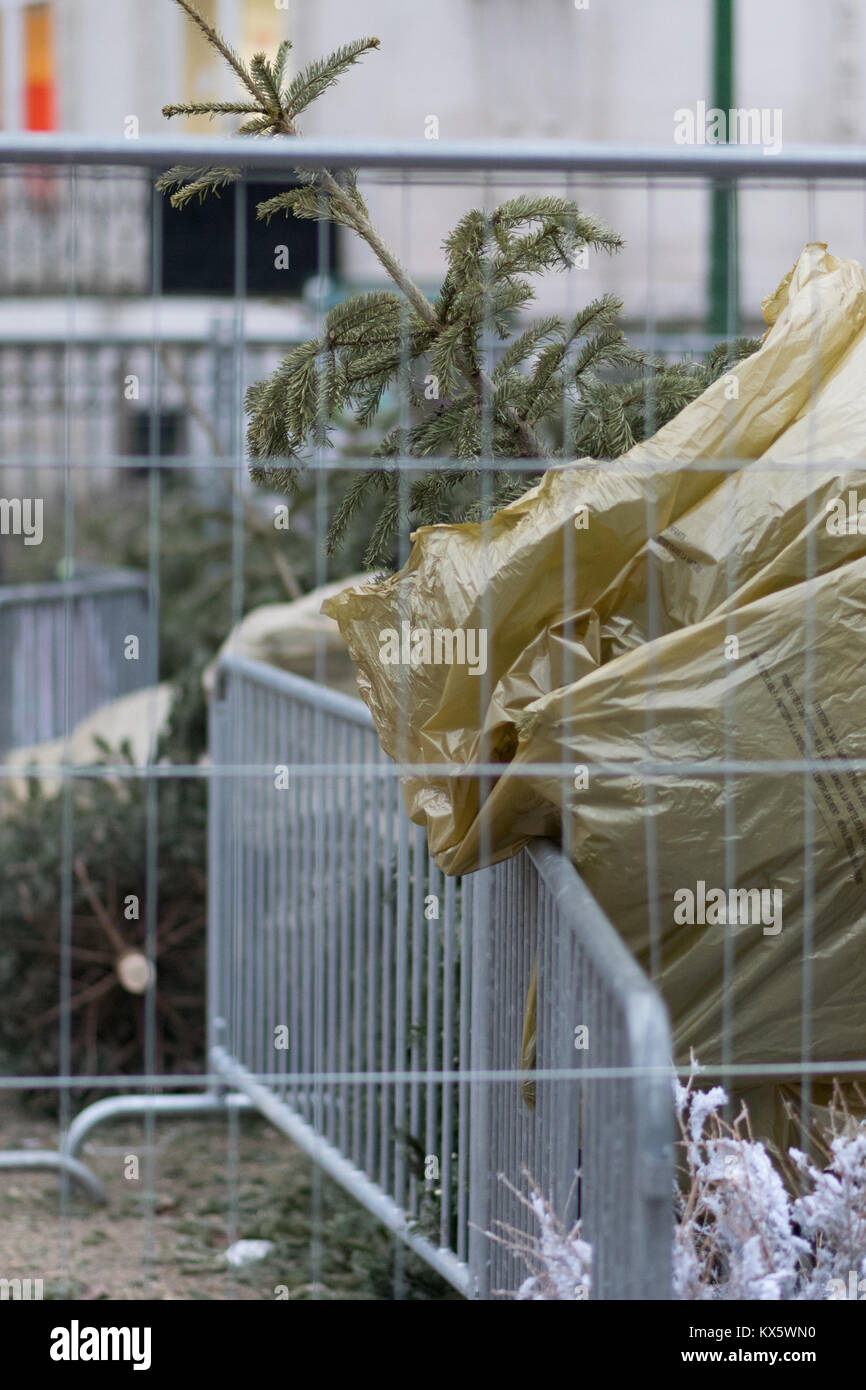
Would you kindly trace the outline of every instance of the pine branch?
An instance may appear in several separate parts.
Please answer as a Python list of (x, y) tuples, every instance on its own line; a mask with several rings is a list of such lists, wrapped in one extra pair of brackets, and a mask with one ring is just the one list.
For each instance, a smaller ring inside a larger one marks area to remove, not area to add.
[[(444, 242), (448, 267), (437, 299), (431, 302), (381, 237), (362, 198), (355, 171), (321, 169), (295, 172), (298, 185), (258, 204), (257, 217), (266, 223), (279, 214), (344, 226), (364, 241), (396, 290), (351, 297), (328, 312), (321, 336), (294, 347), (267, 380), (255, 383), (246, 394), (251, 477), (291, 496), (298, 493), (300, 472), (315, 450), (330, 445), (330, 430), (351, 411), (362, 430), (374, 422), (394, 381), (400, 379), (410, 423), (387, 430), (371, 454), (390, 463), (353, 479), (342, 496), (328, 531), (327, 548), (332, 554), (376, 491), (382, 493), (365, 558), (368, 564), (388, 564), (400, 528), (460, 516), (482, 517), (532, 487), (535, 477), (486, 468), (482, 496), (478, 464), (483, 447), (495, 460), (517, 457), (544, 460), (576, 453), (598, 458), (615, 457), (673, 415), (757, 345), (746, 340), (720, 345), (701, 363), (668, 364), (630, 346), (619, 325), (621, 303), (608, 294), (586, 306), (567, 325), (554, 315), (516, 331), (518, 320), (535, 296), (531, 276), (574, 266), (576, 255), (588, 247), (608, 253), (621, 249), (621, 238), (570, 200), (540, 193), (521, 194), (495, 209), (467, 211)], [(298, 116), (379, 41), (362, 38), (309, 65), (283, 88), (290, 44), (284, 40), (273, 61), (257, 53), (248, 70), (188, 0), (175, 0), (242, 80), (254, 101), (188, 103), (164, 108), (167, 115), (235, 115), (245, 118), (238, 134), (295, 137)], [(164, 173), (158, 184), (178, 207), (240, 178), (240, 170), (178, 168)], [(463, 467), (426, 473), (405, 487), (398, 464), (403, 457), (463, 459)], [(499, 362), (488, 371), (481, 348), (491, 333), (507, 344)], [(434, 403), (418, 384), (437, 378)], [(542, 431), (562, 445), (548, 445)]]
[(209, 192), (219, 196), (219, 190), (236, 182), (241, 178), (241, 171), (234, 168), (195, 169), (183, 166), (177, 166), (162, 175), (157, 181), (156, 186), (159, 191), (167, 192), (174, 188), (178, 188), (170, 197), (171, 204), (176, 208), (182, 208), (197, 195), (200, 202)]
[(358, 187), (357, 174), (355, 170), (347, 170), (343, 172), (346, 183), (346, 191), (353, 204), (362, 215), (369, 221), (369, 214), (366, 205)]
[(494, 488), (489, 498), (486, 502), (479, 499), (466, 510), (466, 521), (479, 521), (517, 500), (540, 482), (543, 475), (522, 473), (518, 475), (506, 475)]
[(321, 176), (324, 185), (336, 207), (342, 212), (346, 219), (345, 225), (354, 229), (368, 245), (388, 275), (405, 296), (420, 318), (433, 326), (437, 325), (437, 317), (434, 309), (423, 293), (384, 242), (367, 215), (353, 201), (350, 194), (341, 187), (327, 170)]
[(176, 116), (193, 116), (206, 115), (212, 118), (222, 115), (246, 115), (259, 113), (260, 107), (256, 103), (227, 102), (209, 102), (187, 103), (169, 105), (162, 107), (162, 113), (166, 118), (170, 119)]
[(417, 524), (430, 525), (456, 519), (454, 513), (454, 489), (469, 478), (477, 476), (477, 470), (449, 470), (430, 474), (414, 482), (410, 490), (410, 508), (413, 519), (417, 517)]
[(292, 48), (291, 40), (285, 38), (279, 45), (272, 69), (273, 78), (278, 94), (278, 101), (280, 105), (284, 105), (281, 93), (281, 89), (289, 54)]
[(372, 37), (362, 39), (340, 48), (324, 59), (313, 62), (291, 82), (285, 94), (284, 108), (289, 118), (294, 121), (298, 115), (329, 88), (336, 83), (346, 70), (359, 60), (363, 54), (380, 47), (379, 38)]
[(564, 331), (564, 325), (558, 317), (552, 316), (537, 322), (513, 341), (506, 350), (493, 372), (493, 379), (497, 382), (506, 377), (518, 366), (528, 359), (545, 340)]
[(718, 344), (710, 351), (703, 366), (707, 386), (746, 357), (751, 355), (759, 349), (762, 340), (742, 337), (729, 342), (725, 341)]
[(371, 491), (376, 487), (383, 488), (387, 485), (387, 474), (384, 470), (370, 469), (362, 472), (352, 482), (340, 502), (329, 527), (326, 549), (329, 556), (337, 552), (344, 541), (349, 528), (361, 510)]
[(255, 136), (273, 134), (274, 116), (271, 112), (266, 112), (254, 117), (239, 127), (237, 134), (241, 136), (250, 135)]
[(265, 53), (256, 53), (251, 61), (250, 70), (253, 79), (265, 103), (273, 109), (274, 115), (282, 110), (282, 97), (279, 85)]
[(385, 495), (366, 550), (363, 559), (364, 568), (372, 569), (381, 564), (386, 563), (393, 538), (400, 528), (401, 521), (407, 521), (407, 515), (400, 497), (397, 473), (386, 475)]
[(330, 214), (326, 206), (324, 209), (322, 196), (309, 186), (286, 191), (264, 201), (257, 206), (257, 219), (262, 220), (269, 224), (272, 218), (282, 211), (287, 217), (291, 215), (312, 220), (327, 220)]
[[(364, 239), (392, 280), (397, 284), (419, 316), (432, 326), (438, 322), (435, 310), (381, 238), (361, 205), (352, 198), (351, 192), (343, 189), (327, 170), (318, 176), (330, 199), (332, 208), (344, 225), (354, 230)], [(327, 58), (311, 65), (291, 84), (286, 94), (285, 108), (273, 124), (273, 130), (286, 134), (295, 134), (294, 117), (338, 79), (340, 75), (366, 52), (379, 47), (379, 39), (363, 39), (338, 50)], [(224, 185), (224, 170), (214, 174), (202, 173), (189, 187), (174, 194), (172, 199), (174, 206), (181, 207), (194, 196), (202, 197), (206, 192)], [(195, 21), (213, 44), (234, 67), (229, 47), (186, 0), (175, 0)], [(527, 448), (547, 453), (532, 430), (519, 423), (518, 428)], [(243, 69), (243, 79), (258, 101), (262, 97), (252, 80)], [(493, 386), (483, 376), (473, 373), (479, 388)]]
[(191, 21), (200, 31), (208, 42), (224, 59), (234, 71), (256, 100), (260, 100), (260, 95), (251, 77), (239, 56), (219, 33), (199, 12), (189, 0), (175, 0), (176, 4), (180, 7)]

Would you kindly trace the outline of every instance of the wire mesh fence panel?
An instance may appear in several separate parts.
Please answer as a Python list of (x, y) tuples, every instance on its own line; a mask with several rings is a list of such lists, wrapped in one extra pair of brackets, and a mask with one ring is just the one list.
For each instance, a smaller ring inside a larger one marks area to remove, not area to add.
[[(97, 1122), (143, 1113), (155, 1171), (158, 1117), (215, 1114), (226, 1123), (225, 1234), (244, 1224), (235, 1161), (240, 1113), (262, 1115), (463, 1295), (502, 1298), (525, 1284), (544, 1207), (592, 1248), (591, 1277), (557, 1296), (641, 1299), (670, 1296), (674, 1117), (671, 1060), (685, 1071), (695, 1036), (710, 1076), (751, 1097), (763, 1134), (795, 1125), (806, 1147), (819, 1087), (866, 1072), (859, 1022), (864, 753), (853, 714), (860, 635), (859, 449), (814, 431), (856, 407), (838, 394), (854, 313), (809, 336), (810, 315), (827, 282), (851, 293), (866, 323), (866, 287), (817, 243), (820, 201), (838, 193), (862, 235), (863, 161), (842, 151), (774, 157), (737, 149), (666, 152), (295, 141), (289, 160), (277, 141), (96, 144), (51, 137), (38, 146), (1, 137), (4, 207), (40, 163), (64, 196), (45, 213), (27, 202), (0, 257), (0, 281), (30, 294), (35, 240), (67, 227), (66, 258), (51, 270), (74, 307), (93, 289), (100, 261), (92, 244), (76, 274), (76, 230), (102, 231), (103, 170), (135, 169), (142, 188), (171, 163), (243, 167), (232, 202), (233, 291), (194, 332), (168, 312), (159, 195), (143, 195), (127, 277), (116, 281), (138, 316), (113, 337), (63, 316), (37, 333), (0, 312), (0, 457), (7, 496), (50, 474), (55, 548), (72, 574), (96, 487), (140, 507), (148, 574), (0, 588), (0, 751), (58, 737), (98, 706), (158, 678), (157, 623), (177, 611), (188, 626), (170, 641), (177, 703), (143, 764), (60, 764), (55, 862), (35, 865), (23, 821), (7, 863), (22, 882), (2, 900), (16, 930), (0, 925), (0, 964), (10, 989), (35, 919), (58, 986), (38, 1013), (49, 1073), (6, 1065), (3, 1089), (54, 1094), (63, 1136), (58, 1151), (0, 1153), (0, 1168), (52, 1166), (99, 1194), (76, 1155)], [(808, 250), (768, 308), (768, 338), (740, 345), (734, 292), (724, 350), (708, 363), (671, 362), (684, 345), (709, 346), (699, 323), (679, 324), (686, 293), (699, 304), (702, 285), (678, 285), (667, 214), (680, 207), (690, 228), (713, 188), (754, 216), (778, 202)], [(287, 296), (284, 336), (248, 289), (254, 189), (300, 170), (328, 172), (303, 192), (311, 223), (316, 198), (354, 199), (354, 169), (396, 244), (392, 254), (359, 211), (343, 223), (366, 243), (336, 283), (328, 234), (305, 303)], [(292, 547), (272, 562), (284, 599), (364, 571), (368, 632), (356, 617), (352, 652), (370, 708), (332, 688), (335, 633), (305, 612), (306, 647), (253, 613), (246, 562), (285, 531)], [(626, 344), (608, 296), (618, 287), (613, 238), (586, 224), (594, 255), (582, 263), (574, 202), (628, 221), (627, 283), (643, 285)], [(200, 1005), (207, 1033), (199, 1074), (162, 1070), (164, 1034)], [(540, 240), (565, 279), (540, 297), (541, 325), (528, 326), (522, 275), (534, 273)], [(126, 992), (117, 1066), (99, 1074), (100, 1000)], [(309, 1287), (320, 1292), (323, 1196), (312, 1180)], [(208, 803), (206, 884), (203, 838), (170, 799), (182, 789)], [(205, 937), (208, 956), (173, 975), (164, 948)], [(691, 407), (706, 429), (699, 447), (665, 432)], [(758, 443), (743, 443), (738, 393), (760, 351), (747, 412)], [(795, 366), (780, 347), (788, 293), (797, 294)], [(447, 590), (454, 626), (415, 627)], [(172, 571), (165, 532), (180, 517), (184, 566)], [(89, 794), (123, 788), (94, 828)], [(109, 836), (134, 809), (131, 853)], [(225, 631), (200, 642), (218, 594)], [(721, 895), (731, 918), (707, 917), (708, 894)], [(138, 661), (125, 660), (124, 642), (147, 633)], [(313, 681), (276, 668), (302, 659)], [(430, 252), (464, 212), (443, 256)], [(79, 1091), (103, 1097), (75, 1117)], [(152, 1181), (141, 1206), (155, 1230)], [(848, 514), (829, 532), (828, 506)]]
[(388, 775), (368, 714), (359, 702), (242, 658), (225, 657), (219, 669), (220, 696), (212, 710), (212, 754), (215, 772), (211, 796), (213, 876), (210, 912), (211, 1066), (255, 1100), (267, 1088), (269, 1112), (318, 1157), (326, 1152), (333, 1174), (462, 1290), (468, 1291), (465, 1208), (457, 1202), (458, 1116), (463, 1114), (452, 1055), (468, 1045), (456, 1030), (462, 929), (456, 889), (439, 898), (435, 867), (400, 808), (398, 783)]
[[(586, 893), (581, 916), (573, 901), (579, 883), (554, 847), (525, 854), (472, 880), (442, 878), (399, 803), (399, 791), (360, 703), (244, 658), (223, 657), (219, 670), (220, 695), (212, 711), (212, 889), (210, 923), (212, 1066), (319, 1156), (326, 1152), (334, 1174), (464, 1292), (499, 1293), (515, 1288), (518, 1258), (488, 1237), (531, 1228), (533, 1218), (520, 1201), (528, 1174), (566, 1219), (576, 1220), (581, 1151), (580, 1114), (588, 1144), (581, 1216), (598, 1243), (601, 1297), (639, 1297), (665, 1289), (669, 1270), (670, 1104), (665, 1079), (637, 1084), (627, 1076), (636, 1065), (665, 1070), (670, 1050), (663, 1009)], [(534, 954), (540, 945), (538, 1083), (520, 1071), (523, 1019)], [(607, 1038), (593, 1064), (625, 1070), (625, 1081), (582, 1083), (572, 1057), (578, 1025)]]
[(23, 747), (67, 734), (81, 719), (115, 698), (152, 684), (156, 673), (155, 637), (150, 617), (148, 577), (144, 575), (109, 573), (82, 579), (41, 585), (11, 585), (0, 588), (0, 648), (4, 654), (0, 672), (0, 750)]
[[(484, 1293), (513, 1293), (527, 1275), (522, 1254), (537, 1231), (539, 1211), (528, 1203), (531, 1192), (542, 1194), (566, 1230), (580, 1219), (584, 1237), (593, 1247), (592, 1279), (569, 1290), (573, 1298), (629, 1299), (666, 1298), (670, 1279), (671, 1114), (665, 1071), (671, 1048), (664, 1008), (557, 847), (540, 841), (538, 846), (492, 870), (481, 871), (489, 883), (479, 888), (471, 934), (477, 956), (486, 957), (485, 1015), (477, 1016), (473, 1030), (489, 1040), (479, 1062), (489, 1065), (491, 1080), (479, 1089), (483, 1153), (472, 1189), (477, 1227), (495, 1237), (494, 1242), (478, 1240), (479, 1275)], [(529, 989), (536, 989), (537, 1046), (533, 1068), (514, 1080), (526, 1042), (524, 1020)], [(588, 1077), (582, 1077), (579, 1058), (592, 1057)]]

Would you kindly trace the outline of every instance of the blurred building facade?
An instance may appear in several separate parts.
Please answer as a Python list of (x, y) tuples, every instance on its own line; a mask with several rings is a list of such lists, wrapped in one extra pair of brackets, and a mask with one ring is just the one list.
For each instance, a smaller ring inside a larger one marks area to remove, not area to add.
[[(710, 100), (712, 0), (444, 0), (431, 7), (425, 0), (196, 0), (245, 57), (292, 36), (294, 68), (360, 34), (377, 34), (382, 46), (307, 113), (305, 133), (410, 139), (537, 138), (672, 145), (677, 111)], [(0, 0), (0, 115), (4, 129), (58, 129), (118, 136), (166, 132), (160, 108), (166, 101), (231, 96), (234, 80), (171, 0)], [(826, 0), (819, 10), (808, 0), (739, 0), (736, 11), (736, 104), (781, 112), (783, 144), (858, 142), (866, 136), (866, 18), (859, 0)], [(569, 191), (591, 210), (607, 218), (628, 240), (623, 256), (588, 268), (586, 293), (614, 288), (624, 297), (630, 316), (686, 325), (699, 323), (707, 272), (709, 204), (704, 190), (617, 188), (574, 179)], [(752, 190), (743, 195), (740, 208), (741, 300), (745, 318), (754, 320), (761, 297), (772, 289), (808, 238), (827, 240), (838, 253), (866, 258), (862, 193)], [(384, 232), (422, 281), (434, 283), (442, 270), (441, 238), (466, 206), (484, 196), (477, 186), (402, 189), (384, 182), (372, 189), (371, 200)], [(146, 273), (147, 241), (135, 195), (120, 199), (90, 190), (101, 217), (126, 218), (115, 240), (125, 249), (113, 271), (110, 251), (95, 253), (92, 273), (86, 270), (87, 247), (76, 248), (83, 281), (102, 278), (128, 294)], [(15, 273), (30, 294), (52, 269), (41, 232), (52, 222), (31, 181), (31, 215), (20, 220), (16, 268), (10, 266), (12, 231), (0, 260), (0, 287), (10, 288)], [(365, 249), (342, 237), (341, 262), (347, 278), (361, 283), (378, 277)], [(217, 126), (203, 120), (175, 124), (177, 129), (216, 131)]]

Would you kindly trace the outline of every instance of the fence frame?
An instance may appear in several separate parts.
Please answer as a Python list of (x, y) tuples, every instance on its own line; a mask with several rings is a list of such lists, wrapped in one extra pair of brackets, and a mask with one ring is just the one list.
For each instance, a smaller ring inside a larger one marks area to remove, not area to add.
[[(287, 1102), (248, 1070), (223, 1044), (231, 996), (225, 985), (239, 961), (223, 959), (225, 917), (231, 911), (222, 877), (232, 847), (231, 826), (224, 828), (220, 750), (229, 750), (225, 688), (232, 675), (360, 727), (373, 730), (372, 716), (360, 701), (246, 657), (223, 655), (216, 670), (211, 707), (211, 749), (215, 775), (211, 780), (208, 984), (208, 1054), (210, 1069), (305, 1151), (403, 1241), (465, 1295), (485, 1298), (495, 1291), (490, 1278), (496, 1267), (488, 1234), (497, 1206), (494, 1194), (505, 1135), (492, 1132), (491, 1083), (493, 1034), (501, 1027), (493, 1003), (503, 983), (491, 969), (492, 900), (507, 865), (494, 866), (474, 876), (462, 916), (464, 943), (471, 932), (470, 983), (460, 982), (470, 992), (471, 1044), (469, 1076), (456, 1082), (470, 1091), (468, 1149), (469, 1226), (468, 1263), (414, 1230), (412, 1218), (367, 1174), (354, 1165)], [(632, 1200), (635, 1223), (630, 1265), (609, 1270), (610, 1296), (641, 1299), (667, 1297), (670, 1288), (673, 1109), (670, 1037), (665, 1006), (570, 863), (555, 844), (541, 841), (522, 853), (518, 873), (538, 877), (554, 903), (560, 931), (570, 938), (573, 950), (593, 963), (625, 1019), (625, 1043), (636, 1143), (633, 1193), (619, 1193), (623, 1211)], [(581, 1076), (564, 1068), (564, 1080), (555, 1080), (556, 1094), (569, 1096), (572, 1111), (581, 1104)], [(565, 1150), (557, 1156), (566, 1182), (578, 1165), (578, 1155)], [(602, 1247), (608, 1235), (599, 1216), (596, 1240)], [(558, 1070), (555, 1056), (539, 1058), (542, 1071), (547, 1060)], [(517, 1082), (507, 1082), (516, 1099)], [(457, 1165), (463, 1159), (458, 1138)], [(509, 1042), (519, 1047), (519, 1034)], [(592, 1211), (592, 1193), (585, 1204)]]
[[(768, 160), (760, 150), (725, 146), (673, 149), (575, 145), (563, 142), (434, 142), (293, 140), (290, 147), (252, 139), (144, 139), (132, 142), (50, 134), (31, 136), (0, 135), (0, 163), (66, 166), (108, 165), (162, 168), (175, 163), (195, 165), (225, 164), (271, 173), (318, 166), (404, 171), (408, 168), (476, 172), (483, 170), (546, 172), (708, 180), (725, 187), (750, 178), (767, 185), (823, 179), (866, 181), (866, 150), (848, 147), (790, 148)], [(627, 996), (628, 1044), (635, 1051), (646, 1045), (660, 1052), (667, 1043), (666, 1023), (658, 999), (573, 870), (551, 847), (539, 845), (526, 853), (589, 950)], [(253, 1090), (255, 1080), (239, 1077), (215, 1036), (210, 1037), (210, 1059), (221, 1081), (199, 1096), (114, 1096), (80, 1113), (65, 1136), (59, 1159), (69, 1166), (85, 1134), (105, 1118), (128, 1113), (202, 1113), (233, 1108), (270, 1110), (269, 1097)], [(663, 1220), (670, 1197), (668, 1149), (670, 1113), (662, 1100), (662, 1081), (650, 1086), (645, 1056), (635, 1072), (634, 1084), (651, 1097), (641, 1132), (646, 1154), (642, 1183), (647, 1200), (649, 1243), (661, 1245), (669, 1217)], [(490, 1057), (483, 1037), (473, 1051), (470, 1084), (474, 1089), (486, 1083), (476, 1074), (476, 1062), (485, 1069)], [(487, 942), (476, 941), (472, 976), (483, 987)], [(476, 898), (483, 901), (488, 890), (481, 885), (482, 873)], [(243, 1082), (244, 1093), (225, 1089)], [(474, 1208), (483, 1222), (484, 1203)], [(483, 1237), (481, 1229), (471, 1237), (477, 1244)], [(1, 1154), (0, 1168), (11, 1166)], [(483, 1134), (478, 1153), (484, 1156)]]
[[(492, 1042), (498, 1022), (491, 1004), (499, 983), (491, 977), (491, 896), (504, 866), (493, 866), (475, 875), (462, 923), (471, 933), (470, 976), (472, 1031), (469, 1073), (455, 1079), (470, 1092), (469, 1154), (468, 1261), (419, 1233), (412, 1218), (370, 1176), (355, 1165), (224, 1046), (227, 965), (221, 953), (225, 900), (217, 886), (227, 856), (219, 791), (233, 773), (215, 764), (210, 779), (207, 1011), (209, 1086), (199, 1094), (115, 1095), (90, 1104), (77, 1115), (62, 1138), (58, 1151), (0, 1151), (0, 1171), (54, 1169), (97, 1202), (107, 1201), (103, 1185), (77, 1156), (85, 1139), (100, 1123), (129, 1116), (199, 1116), (254, 1110), (272, 1122), (410, 1248), (468, 1298), (488, 1298), (497, 1292), (491, 1277), (495, 1265), (489, 1233), (496, 1203), (491, 1199), (500, 1155), (491, 1123)], [(539, 841), (519, 857), (523, 873), (536, 876), (554, 900), (563, 930), (603, 974), (626, 1019), (627, 1074), (634, 1103), (637, 1143), (636, 1183), (630, 1195), (641, 1215), (628, 1233), (632, 1258), (625, 1272), (619, 1268), (611, 1297), (641, 1299), (669, 1297), (672, 1226), (673, 1128), (670, 1038), (665, 1007), (570, 863), (554, 843)], [(246, 657), (223, 655), (217, 668), (211, 703), (211, 750), (218, 751), (225, 733), (225, 683), (234, 672), (267, 689), (324, 709), (356, 726), (373, 729), (372, 717), (360, 701)], [(571, 1097), (572, 1110), (581, 1104), (579, 1086), (594, 1070), (567, 1071), (553, 1081)], [(576, 1170), (579, 1155), (564, 1153), (566, 1166)], [(602, 1249), (606, 1233), (601, 1230), (596, 1238)], [(505, 1075), (515, 1092), (517, 1078)]]

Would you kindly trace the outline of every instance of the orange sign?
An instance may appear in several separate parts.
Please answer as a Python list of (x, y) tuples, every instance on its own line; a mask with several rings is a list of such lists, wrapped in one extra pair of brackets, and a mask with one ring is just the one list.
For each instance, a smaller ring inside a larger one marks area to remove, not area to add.
[(24, 125), (26, 129), (36, 131), (54, 130), (56, 125), (55, 71), (51, 7), (47, 2), (28, 6), (24, 11), (25, 51)]

